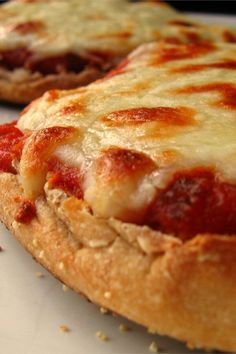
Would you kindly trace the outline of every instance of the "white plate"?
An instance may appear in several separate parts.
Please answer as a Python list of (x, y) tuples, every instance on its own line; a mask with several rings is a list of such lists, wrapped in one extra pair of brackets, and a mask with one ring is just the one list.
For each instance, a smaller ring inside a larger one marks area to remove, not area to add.
[[(191, 353), (183, 344), (169, 338), (148, 334), (145, 329), (119, 317), (113, 317), (109, 315), (101, 315), (98, 306), (88, 303), (85, 299), (71, 291), (63, 292), (62, 285), (31, 258), (3, 226), (0, 226), (0, 244), (4, 250), (0, 255), (0, 354), (98, 354), (102, 353), (114, 354), (149, 353), (148, 347), (153, 340), (157, 342), (159, 347), (166, 353)], [(196, 15), (197, 18), (213, 23), (234, 24), (235, 18), (231, 16), (220, 16)], [(0, 105), (0, 116), (1, 122), (16, 119), (19, 111), (15, 108)], [(107, 342), (99, 342), (94, 333), (99, 330), (104, 331), (111, 339)], [(118, 327), (120, 323), (126, 323), (133, 329), (129, 332), (120, 333)], [(61, 333), (58, 327), (63, 324), (67, 325), (72, 330), (68, 333)], [(46, 277), (37, 279), (35, 272), (42, 272)]]

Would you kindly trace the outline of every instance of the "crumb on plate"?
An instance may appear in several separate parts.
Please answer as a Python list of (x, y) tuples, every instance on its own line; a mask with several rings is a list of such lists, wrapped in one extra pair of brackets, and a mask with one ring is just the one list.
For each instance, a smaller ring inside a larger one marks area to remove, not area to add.
[(97, 331), (96, 334), (95, 334), (98, 339), (102, 341), (108, 341), (109, 339), (110, 338), (106, 335), (107, 334), (101, 331)]
[(38, 257), (41, 259), (43, 259), (45, 254), (44, 250), (41, 250), (39, 253)]
[(43, 278), (44, 276), (45, 275), (41, 272), (35, 272), (36, 277), (39, 278)]
[(118, 328), (119, 328), (119, 331), (122, 332), (127, 332), (131, 330), (131, 329), (128, 325), (121, 323)]
[(110, 291), (106, 291), (105, 293), (104, 291), (104, 298), (109, 299), (111, 298), (111, 292)]
[(158, 353), (158, 347), (155, 341), (151, 342), (151, 343), (149, 347), (149, 351), (152, 353)]
[(61, 332), (70, 332), (70, 328), (66, 325), (60, 325), (60, 327), (59, 327)]
[(154, 328), (148, 327), (147, 330), (148, 333), (151, 334), (156, 334), (156, 330), (152, 329)]
[(64, 284), (62, 284), (62, 290), (65, 292), (69, 291), (69, 287), (68, 287)]
[(108, 313), (109, 311), (109, 310), (103, 307), (100, 307), (100, 313), (103, 314), (103, 315)]

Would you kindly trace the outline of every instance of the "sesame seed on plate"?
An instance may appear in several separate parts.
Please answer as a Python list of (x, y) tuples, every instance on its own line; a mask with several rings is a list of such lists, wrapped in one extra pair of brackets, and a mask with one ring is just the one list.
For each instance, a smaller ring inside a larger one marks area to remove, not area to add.
[(70, 328), (66, 325), (60, 325), (59, 329), (60, 329), (61, 332), (70, 332)]
[(109, 339), (107, 335), (105, 335), (107, 334), (101, 331), (97, 331), (95, 334), (98, 339), (104, 342), (104, 341), (108, 341)]
[(151, 342), (151, 343), (149, 347), (149, 351), (152, 353), (158, 353), (158, 347), (155, 341)]

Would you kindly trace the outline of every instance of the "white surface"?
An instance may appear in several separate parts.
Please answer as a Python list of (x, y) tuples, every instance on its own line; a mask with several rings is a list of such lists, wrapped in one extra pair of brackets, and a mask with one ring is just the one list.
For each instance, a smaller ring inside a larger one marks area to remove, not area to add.
[[(160, 348), (166, 353), (191, 353), (182, 344), (169, 338), (148, 334), (145, 329), (119, 317), (114, 317), (110, 315), (101, 315), (97, 306), (89, 303), (83, 298), (71, 291), (63, 293), (61, 284), (35, 262), (31, 258), (3, 226), (0, 226), (0, 245), (5, 251), (0, 253), (0, 354), (101, 354), (116, 354), (149, 353), (148, 347), (154, 339)], [(6, 105), (0, 105), (0, 119), (2, 123), (17, 118), (19, 110)], [(197, 15), (197, 18), (213, 23), (234, 24), (235, 18), (231, 16), (217, 16)], [(104, 331), (111, 339), (107, 342), (100, 342), (95, 336), (95, 332), (99, 330)], [(120, 323), (126, 323), (133, 329), (129, 332), (120, 333), (118, 327)], [(59, 327), (62, 323), (70, 326), (71, 332), (67, 333), (60, 332)], [(46, 276), (43, 278), (37, 278), (34, 272), (41, 272)]]

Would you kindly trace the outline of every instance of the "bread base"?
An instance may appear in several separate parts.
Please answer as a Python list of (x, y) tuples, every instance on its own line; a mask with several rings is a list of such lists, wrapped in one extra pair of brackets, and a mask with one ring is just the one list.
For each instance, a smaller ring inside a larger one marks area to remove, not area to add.
[[(179, 242), (165, 248), (158, 246), (158, 238), (152, 239), (152, 231), (139, 227), (141, 233), (145, 230), (145, 238), (152, 247), (141, 246), (135, 241), (135, 237), (124, 239), (114, 228), (115, 237), (107, 238), (107, 242), (101, 239), (89, 246), (90, 239), (86, 239), (86, 235), (91, 235), (91, 230), (84, 228), (82, 232), (83, 237), (75, 237), (72, 221), (70, 229), (65, 217), (63, 221), (43, 197), (36, 201), (37, 215), (29, 224), (21, 224), (14, 221), (14, 216), (19, 204), (22, 190), (15, 175), (3, 173), (0, 176), (0, 219), (37, 261), (45, 267), (64, 283), (78, 292), (82, 293), (92, 301), (145, 326), (149, 327), (161, 334), (165, 334), (186, 342), (193, 348), (217, 349), (224, 351), (236, 351), (236, 236), (200, 235), (185, 243)], [(71, 221), (77, 204), (68, 198)], [(90, 216), (93, 221), (91, 225), (94, 234), (94, 227), (100, 223), (94, 216)], [(132, 234), (132, 225), (125, 224), (127, 235)], [(58, 207), (59, 212), (63, 213), (63, 200)], [(164, 242), (161, 236), (159, 242)], [(81, 223), (80, 228), (86, 224)]]
[(86, 85), (95, 80), (101, 78), (104, 74), (100, 70), (93, 68), (86, 69), (79, 74), (70, 72), (66, 73), (54, 74), (44, 76), (39, 73), (32, 73), (24, 69), (20, 69), (12, 71), (8, 71), (4, 69), (0, 68), (0, 100), (20, 104), (26, 104), (39, 97), (46, 91), (53, 89), (72, 89), (84, 85)]

